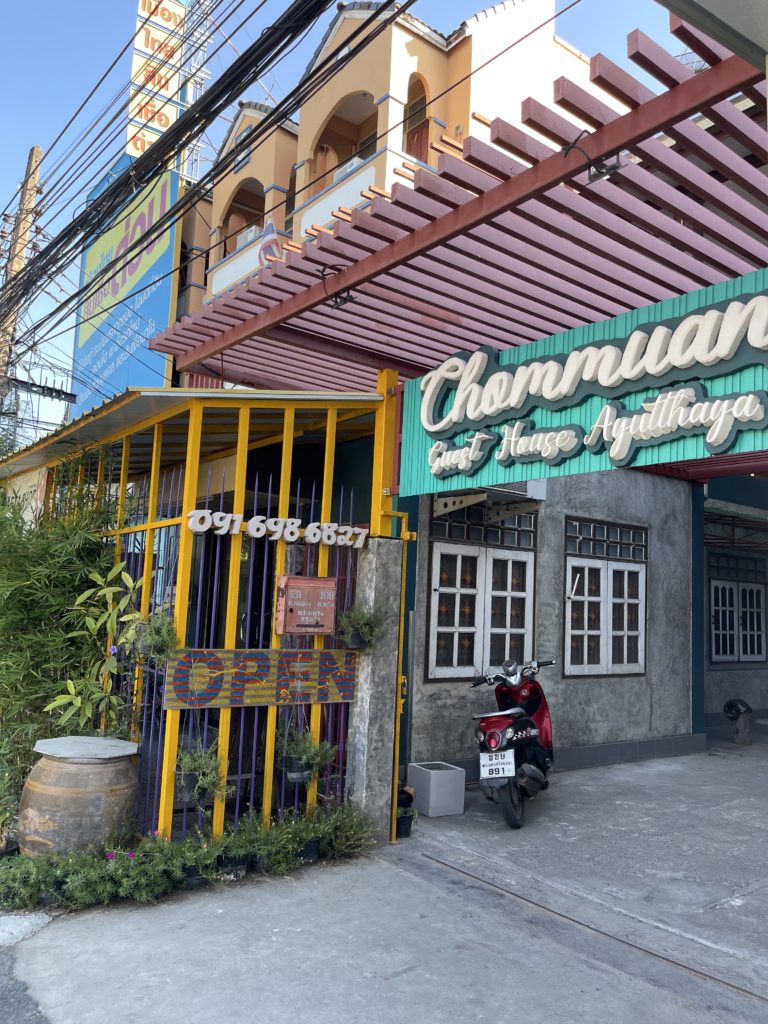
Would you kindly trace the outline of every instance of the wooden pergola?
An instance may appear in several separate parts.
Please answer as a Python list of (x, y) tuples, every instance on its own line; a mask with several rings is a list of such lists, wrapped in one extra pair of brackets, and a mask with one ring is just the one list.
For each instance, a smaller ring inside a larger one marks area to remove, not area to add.
[(490, 143), (469, 136), (462, 144), (443, 136), (436, 171), (406, 162), (401, 173), (409, 179), (387, 193), (375, 188), (365, 191), (366, 208), (336, 210), (333, 228), (317, 227), (302, 245), (287, 244), (284, 257), (155, 337), (151, 348), (174, 354), (178, 370), (200, 372), (250, 386), (373, 390), (378, 368), (396, 369), (402, 378), (416, 377), (457, 351), (518, 345), (694, 290), (768, 265), (768, 143), (765, 82), (759, 71), (674, 16), (671, 29), (704, 66), (694, 71), (637, 30), (628, 37), (629, 57), (666, 87), (657, 95), (603, 55), (591, 59), (591, 77), (626, 110), (620, 113), (571, 80), (557, 79), (551, 107), (529, 98), (522, 106), (523, 127), (475, 115), (489, 129)]

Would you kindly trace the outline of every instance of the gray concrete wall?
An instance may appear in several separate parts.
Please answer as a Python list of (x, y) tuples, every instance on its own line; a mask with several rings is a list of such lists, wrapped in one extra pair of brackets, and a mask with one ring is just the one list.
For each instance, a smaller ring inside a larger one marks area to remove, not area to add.
[(705, 674), (705, 714), (721, 714), (724, 702), (732, 698), (743, 698), (755, 709), (768, 709), (768, 668), (764, 662), (748, 667), (736, 664), (727, 667), (721, 666), (709, 667)]
[(379, 621), (375, 640), (371, 647), (360, 653), (356, 701), (350, 706), (346, 786), (351, 800), (372, 818), (381, 839), (387, 838), (389, 830), (393, 759), (394, 716), (397, 687), (397, 656), (398, 652), (402, 551), (401, 541), (392, 539), (371, 538), (359, 558), (356, 591), (356, 604), (370, 611), (375, 611)]
[[(691, 507), (689, 486), (684, 482), (644, 473), (616, 470), (612, 472), (548, 480), (546, 500), (539, 509), (534, 626), (534, 654), (542, 659), (555, 657), (557, 664), (540, 675), (552, 709), (555, 745), (559, 749), (687, 734), (691, 729)], [(648, 527), (648, 556), (646, 598), (646, 672), (640, 676), (563, 677), (563, 658), (565, 575), (564, 531), (566, 514)], [(471, 714), (495, 707), (490, 689), (470, 691), (466, 682), (430, 682), (425, 678), (429, 593), (429, 511), (431, 498), (425, 497), (420, 504), (415, 626), (413, 642), (411, 761), (438, 759), (456, 761), (472, 756), (476, 749)]]

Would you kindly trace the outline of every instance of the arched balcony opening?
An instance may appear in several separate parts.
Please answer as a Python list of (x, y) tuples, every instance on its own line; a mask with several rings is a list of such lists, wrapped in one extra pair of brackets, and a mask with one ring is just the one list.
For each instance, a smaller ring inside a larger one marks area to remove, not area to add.
[(403, 131), (403, 151), (422, 163), (428, 163), (429, 149), (429, 119), (427, 115), (427, 96), (424, 82), (418, 74), (411, 74), (409, 81)]
[(360, 92), (348, 96), (337, 106), (334, 112), (328, 119), (318, 137), (312, 157), (312, 177), (314, 181), (311, 190), (312, 195), (316, 195), (376, 152), (377, 112), (372, 93)]
[(263, 228), (265, 196), (263, 184), (255, 178), (248, 178), (242, 182), (232, 198), (222, 219), (221, 232), (223, 243), (222, 256), (229, 255), (242, 245), (247, 243)]

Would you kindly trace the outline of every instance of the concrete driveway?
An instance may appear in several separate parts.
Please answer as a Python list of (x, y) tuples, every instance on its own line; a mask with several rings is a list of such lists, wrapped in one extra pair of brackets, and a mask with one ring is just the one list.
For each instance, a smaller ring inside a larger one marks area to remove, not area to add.
[(361, 1019), (379, 1024), (462, 1024), (466, 1021), (523, 1020), (536, 1024), (697, 1024), (768, 1023), (768, 868), (766, 864), (768, 748), (718, 745), (705, 755), (557, 774), (549, 791), (530, 804), (527, 826), (514, 833), (480, 793), (469, 793), (463, 817), (417, 820), (412, 838), (352, 864), (307, 869), (288, 879), (252, 878), (238, 885), (181, 895), (155, 907), (118, 907), (59, 917), (13, 945), (15, 934), (45, 924), (45, 919), (0, 915), (0, 961), (12, 959), (14, 974), (0, 994), (2, 1024), (208, 1024), (212, 1021), (247, 1024), (295, 1019), (305, 1024), (351, 1024)]

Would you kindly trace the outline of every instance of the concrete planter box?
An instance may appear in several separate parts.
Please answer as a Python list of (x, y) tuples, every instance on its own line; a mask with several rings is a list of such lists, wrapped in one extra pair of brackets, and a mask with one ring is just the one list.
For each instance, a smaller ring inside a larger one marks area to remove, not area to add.
[(407, 783), (416, 790), (414, 805), (420, 813), (428, 817), (446, 815), (462, 814), (464, 810), (465, 770), (447, 763), (446, 762), (409, 763), (407, 767)]

